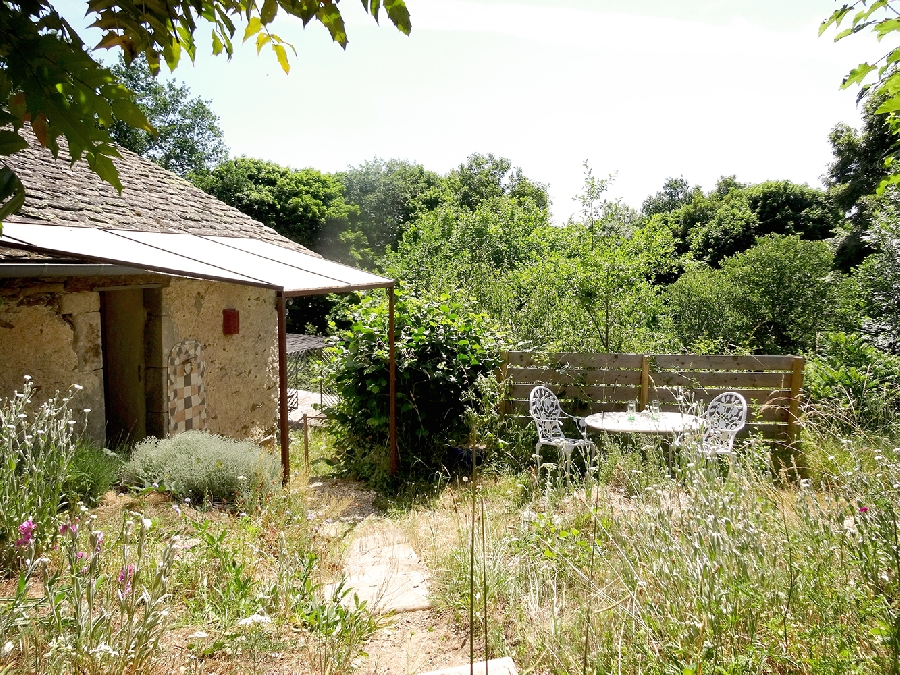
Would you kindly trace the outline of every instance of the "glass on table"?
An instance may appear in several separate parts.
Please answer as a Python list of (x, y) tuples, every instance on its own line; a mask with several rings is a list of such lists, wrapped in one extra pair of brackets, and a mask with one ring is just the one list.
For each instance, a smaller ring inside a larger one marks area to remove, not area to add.
[(628, 402), (627, 406), (627, 410), (628, 420), (631, 421), (635, 420), (637, 407), (636, 401), (633, 400)]
[(659, 419), (660, 409), (660, 401), (656, 399), (651, 402), (650, 406), (651, 418), (655, 420)]

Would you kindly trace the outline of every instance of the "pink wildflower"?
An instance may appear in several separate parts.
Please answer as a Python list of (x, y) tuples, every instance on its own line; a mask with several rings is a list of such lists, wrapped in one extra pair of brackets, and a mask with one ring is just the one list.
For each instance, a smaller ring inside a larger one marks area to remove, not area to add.
[(129, 564), (127, 568), (122, 568), (119, 575), (119, 582), (123, 587), (123, 595), (128, 595), (131, 591), (131, 582), (134, 575), (135, 567), (133, 564)]
[(24, 521), (18, 526), (18, 530), (21, 536), (15, 543), (16, 546), (23, 547), (28, 545), (31, 541), (33, 537), (33, 533), (36, 528), (36, 526), (30, 518)]
[(867, 506), (863, 506), (859, 508), (859, 512), (862, 514), (864, 514), (868, 512), (869, 511), (869, 507)]

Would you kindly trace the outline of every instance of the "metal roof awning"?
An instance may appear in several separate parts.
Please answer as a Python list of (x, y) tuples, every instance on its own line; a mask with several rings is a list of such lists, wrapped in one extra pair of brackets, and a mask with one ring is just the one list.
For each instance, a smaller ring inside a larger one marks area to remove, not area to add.
[(127, 266), (144, 270), (187, 277), (266, 287), (281, 291), (287, 297), (304, 295), (392, 287), (392, 280), (324, 259), (251, 238), (203, 236), (186, 233), (168, 233), (6, 222), (0, 234), (0, 245), (48, 254)]

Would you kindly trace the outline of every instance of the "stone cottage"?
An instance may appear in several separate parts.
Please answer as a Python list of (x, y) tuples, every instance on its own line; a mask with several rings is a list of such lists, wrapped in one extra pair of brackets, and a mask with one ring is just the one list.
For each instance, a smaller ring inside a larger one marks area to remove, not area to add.
[[(76, 383), (82, 386), (77, 406), (90, 409), (88, 431), (98, 442), (111, 444), (199, 428), (237, 438), (274, 439), (279, 429), (279, 403), (286, 400), (284, 344), (284, 303), (286, 297), (369, 288), (392, 288), (392, 281), (326, 260), (191, 185), (187, 181), (126, 150), (116, 162), (123, 188), (121, 194), (93, 174), (82, 161), (72, 166), (37, 146), (6, 158), (25, 184), (28, 199), (18, 213), (4, 223), (0, 241), (0, 399), (12, 395), (28, 374), (46, 395)], [(286, 413), (280, 417), (286, 430)]]

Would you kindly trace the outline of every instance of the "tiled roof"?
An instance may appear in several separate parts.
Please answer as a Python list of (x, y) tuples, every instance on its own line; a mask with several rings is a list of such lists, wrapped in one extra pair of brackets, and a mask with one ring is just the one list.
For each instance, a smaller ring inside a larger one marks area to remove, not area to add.
[[(207, 194), (184, 179), (129, 151), (119, 148), (122, 159), (114, 159), (123, 188), (121, 194), (91, 171), (83, 160), (70, 167), (67, 150), (61, 138), (60, 158), (54, 159), (49, 151), (39, 146), (32, 136), (32, 147), (4, 158), (4, 162), (19, 175), (26, 189), (26, 202), (17, 214), (8, 218), (8, 222), (25, 222), (160, 232), (185, 232), (200, 235), (248, 237), (319, 257), (316, 253), (293, 242), (236, 209)], [(0, 250), (0, 259), (7, 257), (8, 250)]]

